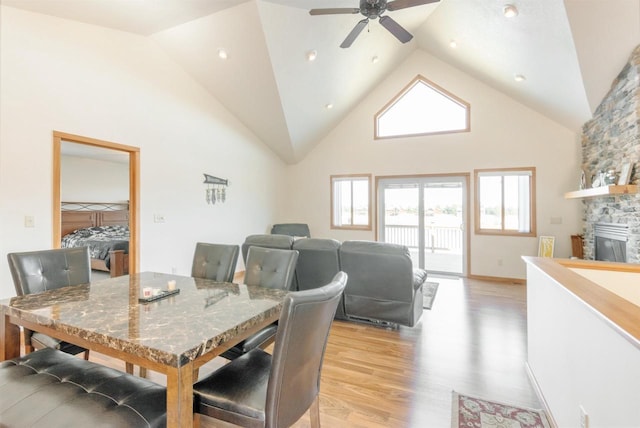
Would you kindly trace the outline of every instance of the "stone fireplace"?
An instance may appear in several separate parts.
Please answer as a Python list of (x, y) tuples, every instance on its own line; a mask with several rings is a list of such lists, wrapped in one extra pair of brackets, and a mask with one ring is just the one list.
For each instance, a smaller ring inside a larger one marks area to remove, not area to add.
[[(598, 171), (619, 170), (623, 163), (630, 162), (633, 166), (630, 184), (637, 184), (640, 166), (640, 45), (633, 50), (628, 62), (613, 83), (611, 89), (597, 109), (593, 118), (583, 126), (582, 140), (583, 170), (595, 175)], [(640, 194), (601, 196), (583, 199), (584, 209), (583, 214), (584, 258), (590, 260), (596, 259), (596, 250), (597, 240), (602, 247), (602, 240), (595, 237), (596, 222), (622, 226), (626, 231), (625, 255), (627, 263), (640, 263)], [(609, 249), (613, 252), (613, 245), (616, 245), (616, 252), (621, 253), (621, 243), (610, 243)]]

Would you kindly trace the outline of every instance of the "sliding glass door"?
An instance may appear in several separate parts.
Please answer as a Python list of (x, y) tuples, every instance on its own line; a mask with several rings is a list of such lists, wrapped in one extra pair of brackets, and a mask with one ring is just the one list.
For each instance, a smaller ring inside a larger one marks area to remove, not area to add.
[(378, 228), (378, 236), (380, 241), (405, 245), (409, 248), (414, 265), (435, 273), (466, 275), (467, 211), (467, 176), (417, 176), (415, 177), (401, 177), (379, 178), (378, 183)]

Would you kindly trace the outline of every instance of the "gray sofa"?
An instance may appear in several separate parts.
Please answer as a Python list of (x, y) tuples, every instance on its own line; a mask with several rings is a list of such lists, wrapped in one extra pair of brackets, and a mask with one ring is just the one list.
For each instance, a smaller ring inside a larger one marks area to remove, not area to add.
[(272, 248), (282, 248), (287, 245), (299, 252), (299, 256), (295, 275), (296, 289), (301, 290), (315, 288), (328, 283), (338, 271), (344, 271), (348, 276), (347, 286), (336, 314), (337, 319), (371, 322), (378, 324), (399, 324), (412, 327), (418, 323), (422, 314), (423, 296), (422, 288), (427, 276), (425, 270), (413, 269), (408, 248), (404, 246), (370, 241), (346, 241), (342, 243), (332, 239), (309, 238), (297, 239), (282, 235), (252, 235), (247, 237), (243, 246), (243, 254), (250, 245), (266, 246)]

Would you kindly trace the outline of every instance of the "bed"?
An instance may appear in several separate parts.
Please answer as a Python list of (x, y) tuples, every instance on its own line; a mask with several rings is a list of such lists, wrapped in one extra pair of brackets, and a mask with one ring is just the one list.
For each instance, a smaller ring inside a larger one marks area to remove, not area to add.
[(92, 269), (102, 271), (109, 272), (111, 277), (121, 276), (129, 273), (129, 216), (128, 203), (103, 203), (61, 202), (61, 222), (62, 248), (85, 246), (89, 247)]

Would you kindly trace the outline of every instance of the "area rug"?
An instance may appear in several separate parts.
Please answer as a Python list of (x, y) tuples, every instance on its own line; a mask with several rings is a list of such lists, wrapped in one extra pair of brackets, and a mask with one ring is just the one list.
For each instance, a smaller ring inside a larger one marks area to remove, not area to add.
[(551, 427), (543, 410), (525, 408), (503, 403), (463, 395), (453, 391), (452, 404), (452, 428), (551, 428)]
[(423, 285), (423, 309), (431, 309), (435, 298), (439, 283), (427, 281)]

